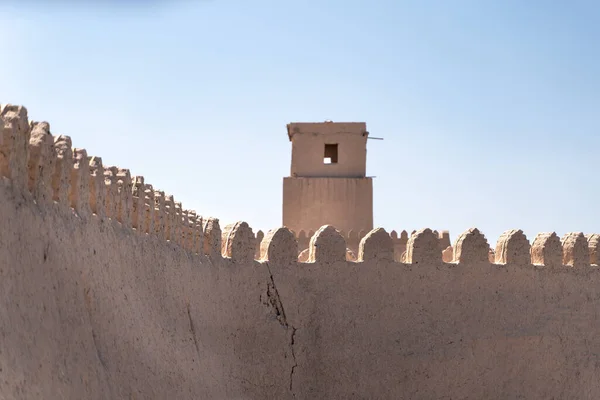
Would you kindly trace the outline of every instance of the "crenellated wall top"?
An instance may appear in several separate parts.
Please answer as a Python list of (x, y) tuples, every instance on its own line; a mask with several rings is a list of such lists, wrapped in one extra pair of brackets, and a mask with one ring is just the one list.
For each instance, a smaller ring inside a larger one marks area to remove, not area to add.
[[(266, 233), (259, 231), (255, 234), (250, 226), (242, 221), (228, 225), (221, 231), (219, 219), (202, 216), (194, 211), (185, 209), (172, 196), (154, 188), (140, 176), (132, 176), (128, 169), (111, 166), (104, 166), (100, 157), (89, 155), (85, 149), (74, 148), (70, 137), (52, 134), (48, 122), (29, 122), (26, 107), (3, 104), (0, 108), (0, 173), (6, 184), (16, 191), (36, 201), (40, 207), (52, 206), (75, 212), (84, 223), (90, 218), (108, 219), (130, 229), (133, 234), (151, 235), (200, 255), (230, 258), (233, 263), (246, 263), (255, 260), (287, 264), (347, 262), (349, 249), (357, 253), (355, 263), (376, 260), (398, 262), (398, 248), (402, 251), (401, 263), (417, 266), (425, 264), (473, 264), (518, 265), (536, 267), (569, 267), (577, 270), (599, 264), (600, 234), (569, 233), (560, 238), (553, 232), (539, 233), (531, 242), (521, 230), (514, 229), (505, 231), (492, 249), (483, 233), (474, 228), (465, 231), (451, 244), (449, 232), (432, 230), (427, 228), (414, 231), (388, 232), (381, 227), (368, 232), (341, 232), (332, 226), (324, 226), (315, 232), (293, 232), (282, 226)], [(298, 260), (298, 251), (307, 251)]]

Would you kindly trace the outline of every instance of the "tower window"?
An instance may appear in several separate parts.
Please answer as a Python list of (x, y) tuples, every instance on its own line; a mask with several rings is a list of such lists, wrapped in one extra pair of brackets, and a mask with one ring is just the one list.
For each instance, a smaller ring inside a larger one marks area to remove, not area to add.
[(338, 162), (338, 144), (325, 144), (324, 157), (324, 164), (334, 164)]

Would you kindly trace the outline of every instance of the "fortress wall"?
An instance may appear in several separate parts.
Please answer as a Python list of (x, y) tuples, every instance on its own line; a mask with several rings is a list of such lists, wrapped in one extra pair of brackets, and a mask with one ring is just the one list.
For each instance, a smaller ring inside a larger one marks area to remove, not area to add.
[(51, 398), (80, 399), (204, 398), (219, 399), (298, 399), (563, 398), (596, 399), (600, 394), (599, 288), (598, 235), (541, 233), (531, 240), (518, 230), (506, 231), (493, 246), (493, 263), (487, 238), (475, 228), (461, 234), (450, 248), (450, 263), (442, 260), (443, 235), (424, 228), (406, 236), (405, 263), (395, 262), (395, 236), (378, 227), (361, 238), (354, 263), (347, 261), (347, 241), (333, 226), (320, 227), (309, 240), (307, 262), (297, 262), (299, 245), (293, 233), (284, 227), (257, 234), (243, 221), (220, 228), (218, 219), (196, 215), (125, 169), (104, 167), (99, 159), (71, 146), (68, 136), (52, 136), (47, 123), (28, 123), (25, 108), (4, 105), (0, 110), (0, 217), (3, 223), (0, 233), (0, 331), (3, 343), (0, 353), (0, 397), (8, 399)]
[(271, 280), (267, 266), (239, 255), (242, 236), (230, 232), (225, 256), (221, 255), (221, 235), (218, 220), (206, 217), (203, 225), (190, 210), (177, 221), (181, 209), (170, 196), (154, 189), (141, 178), (130, 179), (128, 171), (114, 167), (103, 167), (100, 157), (88, 157), (84, 150), (71, 149), (70, 137), (51, 135), (49, 124), (27, 122), (25, 108), (6, 106), (1, 109), (0, 130), (0, 217), (2, 221), (0, 232), (0, 330), (2, 341), (0, 352), (0, 399), (211, 399), (286, 398), (289, 394), (289, 332), (271, 312), (267, 293)]
[[(391, 263), (389, 239), (378, 232), (379, 240), (361, 256), (371, 258), (369, 262), (350, 263), (342, 260), (342, 250), (328, 234), (324, 242), (316, 241), (328, 262), (291, 265), (273, 271), (282, 298), (295, 300), (287, 319), (297, 328), (295, 338), (298, 367), (294, 377), (294, 385), (301, 389), (304, 398), (310, 398), (317, 393), (324, 398), (407, 398), (416, 399), (459, 398), (464, 399), (559, 398), (595, 399), (599, 394), (600, 340), (596, 337), (600, 326), (598, 315), (600, 275), (597, 266), (585, 265), (585, 256), (580, 267), (554, 266), (536, 266), (523, 262), (528, 252), (514, 235), (504, 241), (502, 257), (510, 264), (489, 264), (484, 238), (477, 233), (463, 237), (458, 263), (442, 263), (431, 235), (422, 231), (409, 246), (410, 264)], [(561, 252), (555, 237), (536, 248), (536, 253), (546, 252), (547, 262)]]
[(0, 326), (3, 346), (0, 355), (0, 368), (3, 372), (0, 395), (4, 399), (88, 399), (241, 398), (287, 398), (290, 364), (286, 357), (289, 347), (289, 334), (271, 315), (265, 305), (270, 276), (266, 266), (252, 261), (241, 264), (222, 257), (209, 258), (192, 253), (157, 237), (142, 236), (112, 220), (101, 220), (94, 216), (85, 220), (56, 204), (42, 208), (12, 192), (12, 188), (1, 184), (0, 189), (0, 215), (4, 223), (0, 233), (0, 291), (2, 295)]

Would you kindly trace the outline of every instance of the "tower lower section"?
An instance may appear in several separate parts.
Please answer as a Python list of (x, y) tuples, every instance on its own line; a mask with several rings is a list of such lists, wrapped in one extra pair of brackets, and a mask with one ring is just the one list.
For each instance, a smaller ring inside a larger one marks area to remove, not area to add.
[(311, 231), (315, 231), (324, 225), (332, 225), (337, 229), (347, 234), (351, 230), (357, 233), (361, 231), (367, 232), (373, 229), (373, 195), (372, 178), (293, 177), (285, 177), (283, 184), (283, 225), (297, 233), (304, 229), (307, 235)]

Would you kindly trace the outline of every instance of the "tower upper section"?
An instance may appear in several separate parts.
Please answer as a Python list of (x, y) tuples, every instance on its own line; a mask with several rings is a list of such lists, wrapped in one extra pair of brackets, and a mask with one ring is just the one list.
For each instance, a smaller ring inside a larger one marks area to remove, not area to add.
[(336, 123), (327, 121), (322, 123), (291, 123), (287, 125), (288, 135), (292, 144), (291, 177), (329, 177), (362, 178), (366, 176), (366, 146), (368, 134), (366, 123), (358, 122), (344, 122)]

